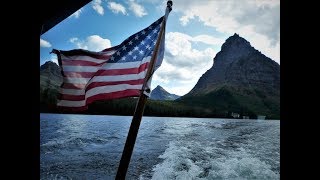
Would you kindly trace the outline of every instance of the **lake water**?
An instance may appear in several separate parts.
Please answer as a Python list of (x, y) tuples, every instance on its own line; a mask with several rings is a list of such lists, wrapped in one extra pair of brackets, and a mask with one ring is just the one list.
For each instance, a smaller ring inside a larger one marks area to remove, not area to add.
[[(238, 179), (280, 179), (280, 120), (269, 121), (226, 119), (200, 118), (143, 117), (127, 174), (127, 179), (153, 179), (157, 180), (170, 179)], [(131, 121), (131, 116), (82, 115), (48, 114), (40, 114), (40, 179), (114, 179)]]

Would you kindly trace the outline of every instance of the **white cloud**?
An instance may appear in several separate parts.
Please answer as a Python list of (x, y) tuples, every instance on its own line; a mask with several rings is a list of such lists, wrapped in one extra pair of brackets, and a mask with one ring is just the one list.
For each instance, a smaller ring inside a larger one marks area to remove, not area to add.
[(102, 4), (102, 0), (95, 0), (92, 2), (92, 6), (93, 8), (98, 14), (103, 15), (104, 13), (104, 9), (101, 4)]
[(88, 36), (85, 40), (79, 40), (78, 38), (74, 37), (69, 40), (71, 43), (75, 44), (77, 48), (84, 49), (92, 51), (100, 51), (107, 48), (111, 47), (111, 42), (109, 39), (105, 39), (97, 35), (90, 35), (92, 36)]
[(179, 19), (182, 25), (185, 26), (188, 24), (190, 19), (194, 19), (194, 14), (186, 12), (186, 14)]
[[(147, 3), (158, 4), (159, 2), (159, 0), (137, 0), (140, 2)], [(162, 2), (167, 3), (165, 1)]]
[(223, 43), (224, 41), (224, 39), (217, 38), (212, 36), (206, 35), (199, 35), (194, 37), (190, 40), (196, 42), (200, 42), (210, 45), (219, 45)]
[[(189, 35), (183, 33), (177, 32), (171, 32), (167, 34), (171, 35), (170, 36), (170, 37), (174, 37), (175, 36), (182, 41), (200, 42), (209, 45), (222, 45), (224, 43), (225, 39), (218, 38), (205, 34), (198, 35), (193, 37)], [(183, 46), (184, 43), (185, 42), (181, 42)], [(182, 45), (177, 45), (180, 46)]]
[(129, 9), (136, 15), (134, 16), (140, 17), (144, 16), (148, 14), (143, 6), (139, 4), (133, 0), (129, 0)]
[(279, 47), (280, 41), (280, 0), (234, 0), (220, 1), (204, 0), (200, 1), (188, 0), (174, 0), (174, 8), (176, 12), (181, 12), (180, 22), (184, 26), (188, 25), (189, 21), (193, 19), (197, 19), (205, 25), (211, 27), (220, 32), (230, 35), (237, 33), (246, 39), (257, 49), (267, 56), (280, 63)]
[(82, 12), (82, 9), (80, 9), (78, 10), (71, 15), (70, 17), (80, 18), (79, 17)]
[(118, 14), (120, 12), (125, 15), (127, 14), (126, 9), (122, 4), (114, 2), (108, 2), (108, 8), (114, 13)]
[(69, 41), (72, 43), (74, 43), (79, 40), (78, 38), (74, 37), (72, 39), (71, 37)]
[(166, 34), (166, 50), (164, 59), (162, 64), (159, 68), (154, 74), (152, 86), (160, 84), (169, 92), (174, 93), (178, 95), (183, 95), (190, 91), (194, 86), (197, 82), (201, 75), (205, 73), (208, 69), (212, 67), (213, 62), (213, 58), (216, 53), (212, 48), (208, 48), (203, 50), (197, 50), (192, 47), (192, 42), (196, 40), (193, 39), (202, 39), (194, 37), (178, 32), (170, 32)]
[(42, 39), (40, 39), (40, 47), (43, 47), (48, 48), (52, 46), (49, 42)]

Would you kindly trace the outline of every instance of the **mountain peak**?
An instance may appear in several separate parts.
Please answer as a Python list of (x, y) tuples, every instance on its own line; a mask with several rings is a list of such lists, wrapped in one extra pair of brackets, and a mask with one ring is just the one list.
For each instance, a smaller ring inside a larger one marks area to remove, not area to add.
[(55, 63), (51, 61), (46, 61), (45, 63), (40, 66), (40, 73), (47, 73), (54, 74), (56, 76), (60, 76), (62, 77), (61, 73), (61, 69), (60, 66), (59, 66)]
[(179, 99), (179, 101), (191, 104), (197, 101), (203, 104), (203, 106), (210, 106), (219, 109), (220, 112), (245, 112), (253, 112), (257, 114), (263, 114), (275, 117), (279, 117), (280, 94), (280, 65), (275, 62), (250, 45), (250, 44), (247, 40), (235, 33), (235, 34), (229, 37), (221, 47), (221, 51), (216, 54), (213, 65), (207, 72), (202, 75), (192, 90), (187, 94)]
[(247, 40), (235, 33), (235, 34), (226, 39), (225, 43), (222, 46), (221, 51), (216, 54), (212, 68), (207, 71), (199, 80), (197, 84), (189, 94), (197, 93), (197, 92), (205, 90), (205, 91), (209, 91), (223, 84), (231, 84), (237, 86), (249, 86), (253, 87), (258, 86), (268, 85), (272, 86), (265, 89), (275, 89), (278, 91), (279, 87), (280, 75), (280, 71), (279, 64), (267, 57), (250, 45), (250, 44)]
[(242, 37), (238, 35), (240, 34), (235, 33), (234, 35), (229, 37), (230, 38), (227, 38), (225, 42), (222, 46), (221, 51), (229, 49), (242, 48), (252, 48), (252, 47), (249, 42), (245, 39)]
[(235, 34), (231, 36), (227, 39), (234, 38), (242, 38), (238, 35), (240, 34), (234, 33)]
[(152, 90), (151, 95), (151, 99), (158, 100), (174, 100), (180, 97), (180, 96), (173, 94), (172, 94), (168, 92), (162, 87), (159, 85), (154, 89)]
[(49, 68), (50, 67), (58, 67), (58, 65), (52, 61), (46, 61), (45, 63), (40, 66), (40, 70)]
[(166, 91), (162, 86), (158, 85), (156, 86), (158, 87), (154, 88), (162, 91)]

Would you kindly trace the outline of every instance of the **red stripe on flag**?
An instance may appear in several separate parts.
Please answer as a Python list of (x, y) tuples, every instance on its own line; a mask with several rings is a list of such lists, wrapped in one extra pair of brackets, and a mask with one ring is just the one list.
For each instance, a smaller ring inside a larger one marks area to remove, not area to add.
[[(133, 85), (137, 85), (142, 84), (144, 83), (144, 79), (139, 79), (137, 80), (123, 81), (105, 82), (94, 82), (90, 83), (86, 89), (86, 91), (96, 87), (111, 85), (126, 84)], [(77, 89), (75, 90), (84, 89), (86, 85), (87, 84), (82, 84), (68, 83), (64, 83), (62, 87), (62, 88), (69, 89)]]
[(96, 74), (94, 75), (96, 76), (100, 76), (115, 75), (119, 75), (134, 74), (138, 74), (143, 71), (144, 71), (148, 68), (149, 62), (147, 62), (143, 64), (136, 68), (119, 69), (103, 70), (98, 70)]
[(76, 78), (90, 78), (94, 76), (98, 76), (113, 75), (117, 75), (134, 74), (138, 74), (143, 71), (144, 71), (148, 68), (149, 62), (148, 62), (141, 65), (137, 68), (120, 69), (104, 70), (105, 69), (99, 70), (98, 70), (96, 75), (95, 72), (69, 72), (71, 71), (64, 72), (65, 77)]
[(85, 95), (75, 95), (63, 94), (59, 93), (59, 100), (63, 100), (74, 101), (80, 101), (85, 100)]
[[(113, 54), (108, 55), (94, 54), (90, 55), (89, 56), (94, 58), (98, 60), (105, 60), (103, 61), (110, 59), (110, 58), (112, 55)], [(81, 56), (82, 56), (82, 54), (78, 55)]]
[(101, 86), (114, 85), (124, 84), (135, 85), (143, 84), (144, 83), (144, 79), (138, 79), (138, 80), (122, 81), (106, 82), (93, 82), (91, 83), (87, 86), (86, 91), (87, 91), (93, 88)]
[(103, 93), (92, 96), (88, 98), (87, 99), (87, 104), (89, 104), (95, 101), (100, 100), (115, 99), (129, 97), (139, 97), (140, 95), (140, 90), (127, 89), (129, 90), (120, 91), (109, 93)]
[[(77, 50), (64, 51), (60, 50), (60, 54), (61, 54), (68, 57), (70, 60), (70, 58), (72, 59), (76, 59), (77, 56), (87, 56), (100, 60), (107, 60), (111, 57), (114, 52), (110, 54), (107, 55), (106, 53), (108, 53), (108, 49), (107, 51), (102, 51), (106, 54), (102, 54), (98, 52), (91, 52), (86, 50), (80, 49), (75, 49)], [(62, 60), (64, 60), (63, 57)], [(113, 51), (112, 49), (111, 52)]]
[(107, 61), (104, 61), (100, 63), (93, 62), (82, 60), (78, 60), (74, 59), (76, 60), (62, 60), (62, 65), (67, 66), (65, 65), (72, 66), (99, 66), (106, 62)]
[(56, 106), (61, 110), (74, 111), (83, 111), (88, 109), (87, 105), (90, 104), (95, 101), (100, 100), (116, 99), (120, 98), (133, 97), (139, 97), (140, 95), (140, 91), (138, 90), (127, 89), (129, 90), (120, 91), (109, 93), (104, 93), (98, 94), (94, 96), (88, 98), (85, 106), (77, 107), (60, 106)]
[(90, 78), (96, 73), (94, 72), (64, 72), (65, 77), (76, 78)]
[(64, 83), (62, 87), (62, 88), (69, 89), (84, 89), (86, 85), (87, 84), (82, 84), (68, 83)]

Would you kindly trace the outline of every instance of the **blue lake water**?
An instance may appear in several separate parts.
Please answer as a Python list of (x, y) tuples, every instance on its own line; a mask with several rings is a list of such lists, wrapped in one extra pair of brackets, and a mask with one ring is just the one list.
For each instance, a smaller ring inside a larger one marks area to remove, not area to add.
[[(127, 179), (153, 179), (157, 180), (168, 179), (241, 179), (280, 179), (280, 120), (269, 121), (226, 119), (200, 118), (143, 117), (127, 175)], [(40, 179), (114, 179), (131, 121), (131, 116), (83, 115), (49, 114), (40, 114)]]

